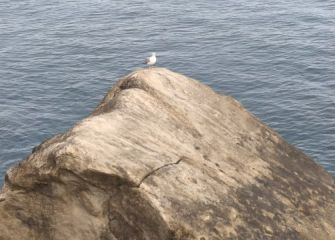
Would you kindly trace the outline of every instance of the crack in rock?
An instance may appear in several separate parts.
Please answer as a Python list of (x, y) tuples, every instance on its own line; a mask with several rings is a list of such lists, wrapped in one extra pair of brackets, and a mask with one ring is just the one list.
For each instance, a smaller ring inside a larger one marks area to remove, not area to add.
[(149, 172), (143, 177), (142, 178), (139, 183), (138, 183), (136, 187), (139, 188), (140, 188), (142, 183), (148, 178), (152, 175), (159, 171), (160, 170), (166, 167), (173, 165), (178, 165), (181, 161), (185, 160), (186, 157), (182, 157), (178, 159), (178, 161), (166, 164), (157, 168), (152, 171)]

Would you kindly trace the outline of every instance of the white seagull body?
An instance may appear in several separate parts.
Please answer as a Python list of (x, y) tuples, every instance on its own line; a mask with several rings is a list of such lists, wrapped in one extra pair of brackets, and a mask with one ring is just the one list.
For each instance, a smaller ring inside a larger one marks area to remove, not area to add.
[(156, 55), (156, 53), (152, 53), (152, 55), (146, 59), (146, 64), (150, 66), (154, 65), (155, 64), (157, 60)]

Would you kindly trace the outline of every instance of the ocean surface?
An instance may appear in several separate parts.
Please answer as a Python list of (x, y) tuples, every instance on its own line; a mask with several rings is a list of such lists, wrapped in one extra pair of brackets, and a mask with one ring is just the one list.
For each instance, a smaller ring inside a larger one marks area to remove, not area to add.
[(63, 132), (92, 111), (116, 80), (133, 70), (142, 67), (144, 58), (154, 51), (158, 56), (158, 65), (185, 74), (202, 81), (221, 93), (232, 95), (245, 105), (248, 109), (271, 127), (278, 131), (287, 141), (301, 149), (335, 176), (335, 2), (331, 0), (252, 0), (165, 1), (143, 0), (122, 1), (102, 0), (0, 0), (0, 185), (6, 169), (26, 157), (34, 146), (57, 133)]

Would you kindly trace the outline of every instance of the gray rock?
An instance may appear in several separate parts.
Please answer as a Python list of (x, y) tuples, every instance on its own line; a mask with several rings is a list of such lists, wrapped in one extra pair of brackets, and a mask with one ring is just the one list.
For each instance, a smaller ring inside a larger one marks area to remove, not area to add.
[(261, 122), (232, 97), (219, 95), (206, 86), (192, 79), (162, 68), (151, 68), (134, 72), (118, 82), (105, 97), (93, 113), (63, 134), (55, 136), (35, 148), (30, 156), (8, 171), (0, 198), (0, 240), (20, 239), (85, 240), (99, 239), (104, 240), (135, 240), (190, 239), (205, 240), (230, 239), (335, 239), (335, 182), (333, 177), (303, 153), (287, 143), (274, 131)]

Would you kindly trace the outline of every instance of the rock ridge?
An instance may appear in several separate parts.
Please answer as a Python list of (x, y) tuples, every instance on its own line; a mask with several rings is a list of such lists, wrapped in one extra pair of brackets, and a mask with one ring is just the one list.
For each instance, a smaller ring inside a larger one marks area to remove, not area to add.
[(25, 239), (81, 239), (121, 240), (126, 239), (169, 240), (268, 239), (335, 239), (335, 178), (306, 155), (289, 144), (277, 133), (259, 120), (232, 97), (218, 94), (207, 86), (195, 80), (164, 68), (155, 67), (136, 71), (119, 80), (111, 89), (92, 113), (63, 134), (56, 135), (37, 146), (27, 158), (8, 170), (0, 197), (0, 240)]

